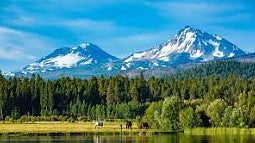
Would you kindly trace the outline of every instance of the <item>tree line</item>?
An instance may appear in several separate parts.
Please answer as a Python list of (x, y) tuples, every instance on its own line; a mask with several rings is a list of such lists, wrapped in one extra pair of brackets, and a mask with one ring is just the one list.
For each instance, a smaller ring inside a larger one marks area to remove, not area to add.
[(89, 119), (93, 120), (101, 118), (102, 119), (119, 119), (134, 118), (143, 114), (148, 105), (147, 101), (153, 100), (151, 95), (149, 93), (149, 89), (143, 76), (132, 79), (126, 78), (128, 77), (118, 76), (107, 78), (102, 76), (98, 78), (94, 77), (90, 79), (84, 79), (64, 77), (54, 80), (44, 80), (38, 75), (32, 75), (30, 78), (26, 77), (11, 77), (7, 79), (0, 75), (0, 119), (4, 119), (8, 116), (18, 120), (22, 115), (39, 116), (67, 116), (76, 118), (80, 116), (85, 116)]
[[(20, 119), (29, 116), (38, 117), (38, 120), (43, 120), (39, 117), (48, 117), (53, 116), (57, 121), (67, 117), (76, 120), (80, 119), (89, 120), (94, 120), (101, 119), (105, 120), (118, 119), (135, 119), (141, 122), (148, 122), (152, 128), (175, 131), (186, 128), (201, 127), (255, 127), (255, 77), (251, 76), (247, 77), (236, 74), (231, 72), (226, 75), (213, 74), (204, 76), (189, 76), (192, 72), (196, 73), (196, 70), (189, 72), (183, 72), (182, 75), (173, 75), (163, 78), (150, 77), (149, 79), (145, 79), (143, 74), (135, 78), (129, 78), (124, 76), (100, 77), (93, 77), (89, 79), (84, 79), (63, 77), (53, 80), (44, 80), (38, 75), (32, 75), (30, 78), (26, 77), (15, 77), (5, 78), (0, 74), (0, 120), (11, 119)], [(220, 63), (223, 68), (225, 63)], [(243, 74), (246, 69), (242, 69)]]

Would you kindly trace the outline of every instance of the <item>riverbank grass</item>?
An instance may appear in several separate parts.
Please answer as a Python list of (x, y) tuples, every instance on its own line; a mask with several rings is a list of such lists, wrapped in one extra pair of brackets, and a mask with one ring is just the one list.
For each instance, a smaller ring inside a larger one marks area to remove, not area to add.
[(186, 129), (184, 130), (184, 134), (193, 135), (255, 135), (255, 128), (194, 128), (192, 129)]

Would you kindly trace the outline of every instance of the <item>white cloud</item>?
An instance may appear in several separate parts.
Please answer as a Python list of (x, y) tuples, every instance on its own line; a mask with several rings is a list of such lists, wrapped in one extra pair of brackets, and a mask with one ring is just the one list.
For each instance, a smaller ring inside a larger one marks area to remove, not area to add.
[(20, 60), (29, 61), (34, 59), (40, 54), (48, 50), (53, 46), (49, 45), (51, 44), (45, 43), (46, 39), (37, 35), (31, 33), (27, 33), (17, 30), (5, 27), (0, 27), (0, 60)]
[(11, 50), (3, 48), (0, 47), (0, 59), (13, 60), (18, 60), (26, 58), (27, 59), (34, 59), (36, 58), (30, 55), (27, 55), (24, 53), (18, 50), (12, 49)]

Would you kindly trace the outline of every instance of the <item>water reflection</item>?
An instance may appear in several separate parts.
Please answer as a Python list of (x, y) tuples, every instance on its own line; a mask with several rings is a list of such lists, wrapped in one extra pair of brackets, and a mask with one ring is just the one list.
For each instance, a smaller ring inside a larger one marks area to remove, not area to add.
[(53, 137), (0, 137), (0, 143), (54, 143), (254, 143), (255, 141), (255, 137), (253, 136), (210, 136), (192, 135), (188, 135), (181, 134), (177, 135), (157, 135), (151, 136), (119, 135), (111, 135), (103, 136), (105, 135), (83, 136), (73, 136)]

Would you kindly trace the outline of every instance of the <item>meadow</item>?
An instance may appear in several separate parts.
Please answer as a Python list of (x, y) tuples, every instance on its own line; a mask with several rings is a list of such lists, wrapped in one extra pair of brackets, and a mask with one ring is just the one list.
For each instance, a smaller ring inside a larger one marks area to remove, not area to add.
[[(97, 134), (121, 134), (119, 133), (128, 134), (136, 134), (146, 132), (150, 132), (154, 130), (151, 130), (139, 129), (136, 124), (137, 123), (133, 123), (133, 128), (131, 129), (126, 129), (125, 127), (125, 123), (113, 122), (104, 122), (104, 126), (103, 127), (99, 127), (96, 129), (94, 128), (95, 122), (77, 122), (73, 123), (63, 122), (35, 122), (33, 123), (1, 123), (0, 126), (0, 134), (3, 135), (54, 135), (76, 135)], [(120, 125), (121, 123), (123, 127), (121, 131), (120, 126)]]

